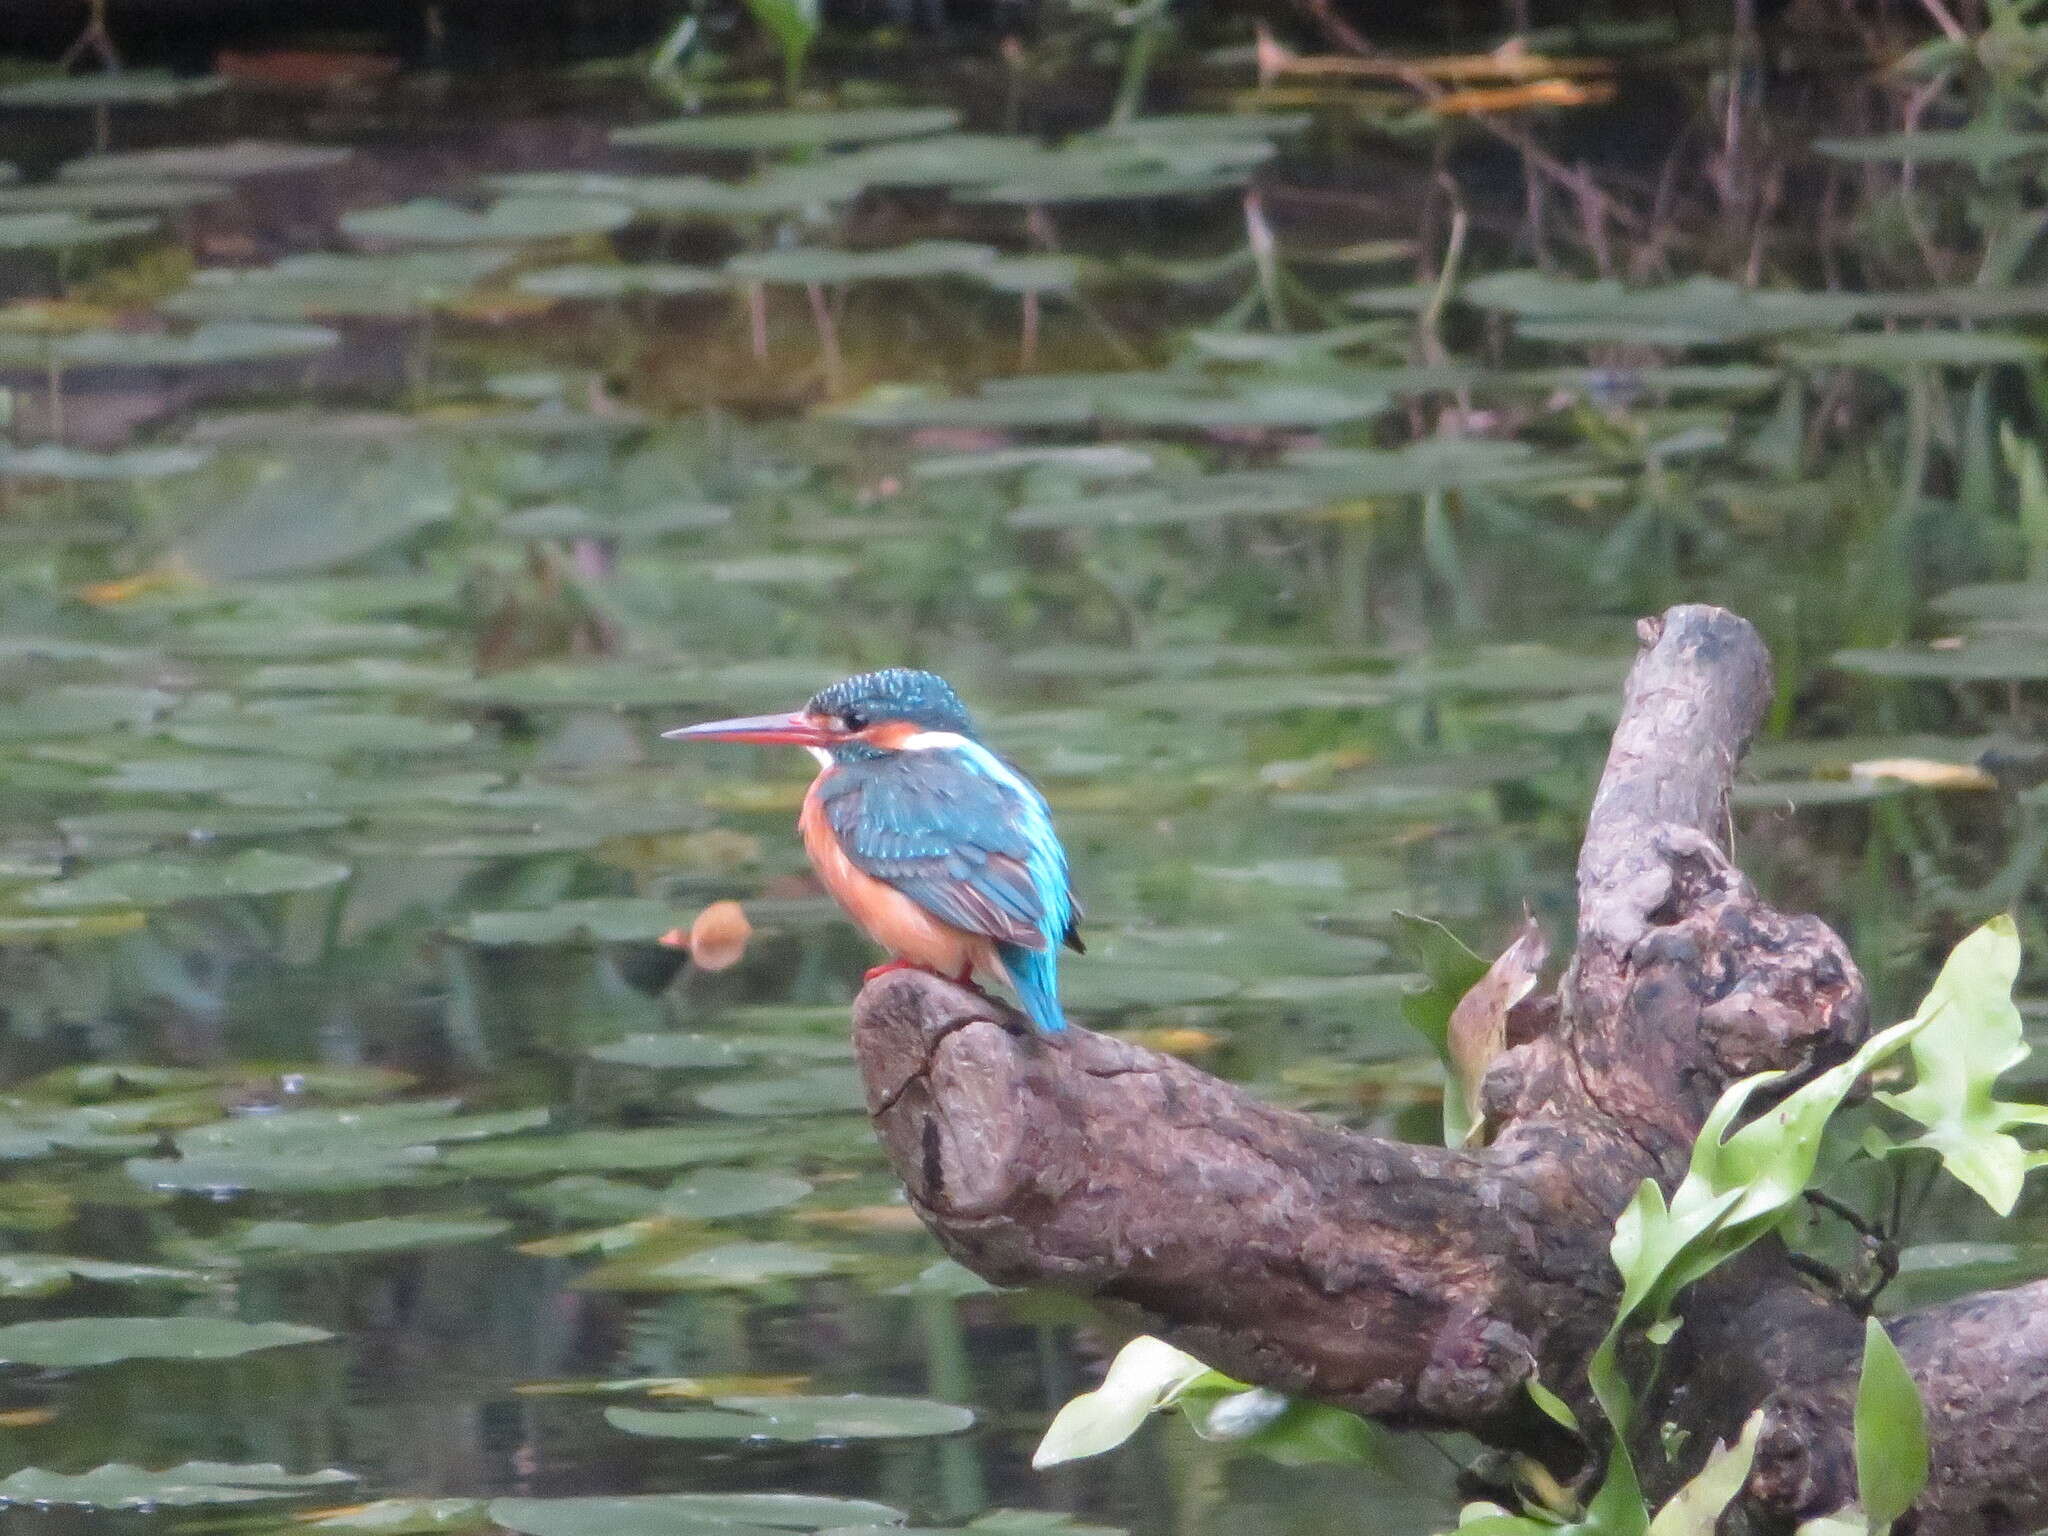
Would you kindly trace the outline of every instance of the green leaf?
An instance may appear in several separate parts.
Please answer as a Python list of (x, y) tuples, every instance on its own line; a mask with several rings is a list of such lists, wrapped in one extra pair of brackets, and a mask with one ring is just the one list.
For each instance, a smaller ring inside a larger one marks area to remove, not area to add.
[(757, 23), (773, 37), (784, 58), (786, 76), (794, 82), (821, 26), (821, 0), (745, 0), (748, 9)]
[[(1401, 1000), (1402, 1015), (1434, 1048), (1452, 1085), (1458, 1081), (1458, 1068), (1450, 1053), (1449, 1022), (1460, 1000), (1486, 973), (1489, 965), (1438, 921), (1395, 910), (1393, 914), (1401, 944), (1422, 969), (1426, 984), (1406, 993)], [(1443, 1096), (1444, 1144), (1462, 1146), (1470, 1127), (1463, 1094), (1451, 1086)]]
[(865, 1439), (915, 1438), (956, 1434), (972, 1427), (976, 1415), (968, 1408), (927, 1399), (849, 1394), (834, 1396), (723, 1396), (714, 1398), (710, 1409), (665, 1412), (626, 1408), (609, 1408), (605, 1419), (614, 1427), (631, 1434), (671, 1439), (769, 1441), (797, 1443)]
[(335, 884), (349, 877), (348, 866), (306, 856), (253, 849), (226, 859), (145, 859), (109, 864), (76, 877), (33, 888), (22, 897), (29, 905), (46, 908), (123, 907), (160, 907), (188, 901), (309, 891)]
[(2048, 1123), (2048, 1108), (1996, 1100), (1992, 1094), (1997, 1077), (2028, 1058), (2021, 1017), (2010, 996), (2021, 960), (2016, 926), (2008, 914), (1992, 919), (1956, 946), (1914, 1018), (1923, 1026), (1911, 1046), (1916, 1082), (1902, 1092), (1877, 1094), (1878, 1101), (1920, 1123), (1924, 1134), (1894, 1149), (1926, 1148), (1939, 1153), (1948, 1171), (1981, 1196), (1999, 1215), (2011, 1214), (2026, 1174), (2037, 1161), (2009, 1132), (2015, 1126)]
[(1040, 1470), (1069, 1461), (1102, 1454), (1125, 1442), (1150, 1415), (1173, 1401), (1183, 1390), (1210, 1370), (1206, 1365), (1161, 1340), (1142, 1335), (1126, 1344), (1118, 1353), (1100, 1387), (1071, 1399), (1052, 1420), (1032, 1458), (1033, 1467)]
[(276, 1463), (248, 1464), (190, 1461), (155, 1472), (126, 1463), (109, 1463), (75, 1475), (30, 1467), (0, 1479), (0, 1506), (65, 1506), (142, 1510), (162, 1506), (180, 1507), (302, 1499), (354, 1480), (354, 1474), (332, 1469), (300, 1474), (289, 1473)]
[(1722, 1514), (1744, 1486), (1752, 1464), (1765, 1416), (1761, 1409), (1749, 1416), (1735, 1444), (1717, 1447), (1699, 1472), (1673, 1495), (1650, 1522), (1648, 1536), (1713, 1536)]
[(747, 1536), (760, 1529), (812, 1531), (830, 1527), (902, 1524), (903, 1512), (871, 1501), (790, 1494), (684, 1494), (547, 1498), (500, 1498), (490, 1502), (491, 1521), (523, 1536), (736, 1536)]
[(82, 1317), (18, 1323), (0, 1328), (0, 1362), (66, 1369), (134, 1359), (202, 1360), (226, 1358), (273, 1347), (323, 1341), (334, 1336), (326, 1329), (278, 1322), (252, 1323), (212, 1317)]
[(1866, 1341), (1854, 1410), (1854, 1435), (1859, 1500), (1873, 1527), (1884, 1528), (1908, 1512), (1925, 1486), (1929, 1471), (1929, 1453), (1922, 1400), (1896, 1346), (1879, 1319), (1872, 1317), (1866, 1320)]
[(490, 1522), (484, 1500), (451, 1496), (447, 1498), (395, 1498), (378, 1500), (308, 1522), (313, 1529), (369, 1533), (373, 1536), (434, 1536), (438, 1533), (464, 1533), (484, 1529)]
[(1580, 1432), (1580, 1424), (1576, 1414), (1566, 1402), (1532, 1374), (1524, 1385), (1531, 1399), (1544, 1414), (1562, 1427), (1575, 1433)]

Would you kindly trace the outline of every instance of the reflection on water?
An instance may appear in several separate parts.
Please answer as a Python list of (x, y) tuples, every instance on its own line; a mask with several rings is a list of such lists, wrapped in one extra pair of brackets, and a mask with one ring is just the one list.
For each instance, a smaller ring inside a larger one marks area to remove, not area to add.
[[(533, 1503), (639, 1494), (798, 1493), (877, 1501), (921, 1524), (1138, 1530), (1426, 1532), (1446, 1522), (1457, 1446), (1388, 1435), (1376, 1466), (1279, 1469), (1164, 1423), (1112, 1457), (1034, 1474), (1027, 1458), (1050, 1410), (1090, 1382), (1129, 1324), (1054, 1295), (997, 1294), (944, 1259), (906, 1211), (860, 1115), (845, 1010), (868, 954), (808, 879), (790, 823), (802, 782), (781, 757), (673, 750), (655, 733), (685, 718), (787, 707), (848, 669), (897, 661), (941, 666), (1053, 800), (1089, 911), (1091, 953), (1066, 967), (1068, 1007), (1307, 1110), (1412, 1139), (1434, 1134), (1438, 1077), (1401, 1017), (1395, 909), (1434, 913), (1487, 951), (1523, 913), (1566, 933), (1575, 834), (1614, 713), (1636, 608), (1691, 594), (1745, 607), (1779, 648), (1784, 705), (1744, 800), (1737, 849), (1767, 889), (1840, 922), (1889, 999), (1913, 993), (1947, 914), (2022, 898), (2041, 854), (2023, 736), (2047, 662), (2026, 542), (1982, 477), (2026, 474), (2024, 436), (1990, 458), (2007, 390), (2039, 369), (1992, 289), (1972, 331), (1897, 329), (1941, 306), (1695, 284), (1645, 297), (1529, 269), (1510, 239), (1417, 258), (1412, 202), (1327, 192), (1379, 172), (1426, 198), (1428, 174), (1295, 115), (1197, 113), (1066, 138), (849, 85), (847, 113), (663, 116), (632, 75), (412, 76), (317, 99), (146, 86), (163, 100), (17, 110), (22, 185), (0, 189), (0, 362), (13, 440), (1, 453), (1, 960), (8, 998), (0, 1275), (0, 1492), (55, 1507), (160, 1506), (280, 1528), (305, 1510), (391, 1496), (445, 1503), (328, 1518), (330, 1525), (590, 1533), (858, 1526), (895, 1515), (859, 1505)], [(724, 899), (744, 902), (754, 934), (730, 969), (699, 967), (660, 938)], [(1906, 651), (1916, 595), (1971, 577), (1931, 622), (1968, 642)], [(214, 1329), (204, 1362), (175, 1318), (309, 1325), (324, 1342)], [(1997, 743), (2003, 790), (1955, 773)], [(1851, 393), (1906, 380), (1843, 430)]]

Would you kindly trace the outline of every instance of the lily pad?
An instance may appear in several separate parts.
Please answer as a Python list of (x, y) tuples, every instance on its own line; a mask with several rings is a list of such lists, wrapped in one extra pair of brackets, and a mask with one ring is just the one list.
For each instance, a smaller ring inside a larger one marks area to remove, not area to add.
[(84, 1317), (23, 1322), (0, 1327), (0, 1363), (69, 1369), (135, 1359), (204, 1360), (228, 1358), (264, 1349), (322, 1341), (335, 1336), (323, 1328), (277, 1322), (253, 1323), (214, 1317)]
[(275, 1263), (328, 1260), (333, 1258), (378, 1256), (479, 1242), (502, 1235), (511, 1225), (502, 1220), (441, 1218), (426, 1216), (391, 1216), (324, 1224), (289, 1221), (262, 1221), (240, 1231), (229, 1245), (230, 1252), (250, 1263)]
[(906, 1517), (898, 1509), (864, 1500), (788, 1494), (685, 1494), (497, 1499), (490, 1502), (491, 1521), (523, 1536), (721, 1536), (732, 1528), (813, 1531), (849, 1524), (901, 1525)]
[(728, 1219), (785, 1208), (811, 1193), (811, 1184), (790, 1175), (754, 1169), (711, 1167), (689, 1173), (662, 1190), (589, 1175), (563, 1177), (522, 1194), (521, 1199), (566, 1220), (620, 1223), (661, 1217), (697, 1221)]
[(399, 1498), (383, 1499), (309, 1519), (307, 1523), (319, 1530), (369, 1533), (373, 1536), (451, 1536), (483, 1530), (490, 1524), (486, 1500), (452, 1497), (448, 1498)]
[(516, 285), (524, 291), (552, 298), (584, 300), (612, 300), (640, 296), (663, 297), (724, 289), (730, 285), (726, 277), (717, 271), (671, 263), (613, 264), (587, 263), (546, 268), (521, 275)]
[(159, 307), (167, 313), (193, 317), (282, 321), (332, 317), (407, 317), (449, 307), (510, 262), (513, 253), (491, 249), (456, 248), (371, 255), (312, 253), (286, 257), (266, 268), (205, 268), (196, 273), (184, 289), (164, 299)]
[(592, 1048), (587, 1054), (591, 1059), (605, 1064), (654, 1071), (694, 1071), (736, 1066), (746, 1059), (748, 1053), (723, 1037), (690, 1033), (666, 1033), (662, 1034), (638, 1034)]
[(160, 178), (183, 180), (233, 180), (246, 177), (331, 168), (350, 159), (355, 152), (349, 147), (247, 139), (210, 145), (170, 147), (143, 151), (94, 154), (66, 163), (58, 174), (66, 180), (125, 181)]
[(927, 1399), (848, 1394), (836, 1396), (714, 1397), (712, 1409), (665, 1412), (619, 1407), (606, 1410), (607, 1423), (628, 1433), (669, 1439), (810, 1442), (933, 1437), (960, 1433), (972, 1427), (976, 1419), (972, 1409)]
[(287, 757), (339, 759), (360, 755), (417, 755), (449, 751), (472, 741), (475, 728), (462, 721), (435, 720), (409, 715), (290, 710), (272, 714), (244, 713), (186, 723), (174, 721), (163, 733), (180, 744), (204, 750), (265, 752)]
[(957, 124), (959, 114), (952, 109), (930, 107), (900, 109), (876, 108), (829, 111), (786, 111), (695, 116), (613, 131), (612, 142), (629, 147), (745, 153), (802, 149), (917, 137), (943, 132)]
[(158, 220), (152, 217), (102, 218), (71, 209), (0, 213), (0, 250), (44, 249), (53, 250), (108, 243), (151, 233), (158, 228)]
[(1944, 649), (1852, 649), (1835, 652), (1830, 664), (1839, 669), (1879, 678), (1931, 680), (1958, 683), (1989, 681), (2031, 681), (2048, 679), (2048, 645), (1992, 639)]
[(546, 946), (576, 942), (651, 942), (677, 926), (683, 916), (668, 903), (648, 898), (598, 898), (564, 902), (536, 911), (479, 912), (471, 914), (456, 932), (472, 943), (487, 946)]
[(193, 1461), (154, 1471), (126, 1463), (109, 1463), (75, 1475), (27, 1467), (0, 1480), (0, 1507), (76, 1507), (146, 1511), (162, 1507), (187, 1507), (284, 1501), (331, 1495), (334, 1487), (354, 1482), (356, 1475), (333, 1468), (295, 1475), (276, 1463), (245, 1464)]
[(767, 1078), (722, 1082), (698, 1091), (695, 1099), (705, 1107), (730, 1115), (751, 1116), (805, 1115), (866, 1110), (866, 1096), (858, 1075), (841, 1068), (819, 1068)]
[(653, 1170), (727, 1161), (757, 1153), (769, 1140), (760, 1129), (720, 1124), (627, 1130), (591, 1130), (550, 1137), (524, 1137), (482, 1145), (454, 1147), (443, 1156), (445, 1165), (460, 1172), (485, 1177), (510, 1177), (591, 1172)]
[(750, 1289), (780, 1281), (817, 1278), (840, 1271), (850, 1260), (844, 1255), (813, 1249), (786, 1242), (737, 1242), (687, 1253), (679, 1257), (619, 1260), (586, 1273), (578, 1282), (580, 1287), (636, 1292), (736, 1289)]
[(0, 448), (0, 477), (76, 481), (122, 481), (151, 479), (188, 473), (203, 466), (211, 456), (206, 450), (183, 448), (143, 448), (101, 453), (49, 444), (24, 449)]
[(343, 214), (339, 224), (350, 237), (411, 244), (460, 246), (512, 244), (611, 233), (631, 222), (635, 211), (624, 204), (588, 199), (506, 197), (479, 212), (438, 199), (424, 198), (401, 204)]
[(196, 1270), (155, 1265), (120, 1263), (87, 1258), (30, 1253), (0, 1254), (0, 1297), (35, 1297), (51, 1295), (70, 1289), (78, 1280), (101, 1284), (140, 1285), (169, 1285), (189, 1288), (205, 1284), (205, 1277)]
[(75, 211), (97, 213), (169, 213), (231, 198), (235, 189), (224, 183), (159, 180), (140, 182), (112, 181), (62, 181), (0, 189), (0, 213)]
[(306, 856), (254, 849), (223, 859), (152, 859), (115, 863), (29, 890), (22, 898), (30, 905), (43, 908), (124, 907), (163, 907), (189, 901), (272, 895), (321, 889), (349, 878), (348, 866)]
[(900, 247), (859, 251), (796, 247), (736, 255), (728, 261), (724, 271), (737, 280), (775, 284), (837, 284), (880, 279), (925, 279), (939, 276), (973, 274), (996, 260), (993, 247), (957, 241), (926, 240)]
[(179, 77), (165, 71), (128, 69), (32, 80), (0, 88), (0, 107), (50, 109), (92, 109), (123, 106), (172, 106), (223, 90), (227, 82), (223, 76)]

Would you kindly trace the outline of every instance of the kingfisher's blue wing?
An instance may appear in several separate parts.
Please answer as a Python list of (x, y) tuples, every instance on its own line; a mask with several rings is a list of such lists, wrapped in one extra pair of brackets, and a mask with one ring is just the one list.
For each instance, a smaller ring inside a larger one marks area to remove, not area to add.
[(1030, 950), (1048, 950), (1067, 935), (1075, 918), (1066, 861), (1044, 800), (1032, 784), (977, 743), (960, 747), (901, 752), (833, 770), (817, 788), (822, 810), (848, 859), (864, 873), (883, 881), (956, 928)]

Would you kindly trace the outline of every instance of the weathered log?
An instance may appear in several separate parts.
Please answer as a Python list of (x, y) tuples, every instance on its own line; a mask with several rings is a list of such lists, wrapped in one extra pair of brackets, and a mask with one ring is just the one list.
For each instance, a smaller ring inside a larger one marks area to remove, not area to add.
[[(998, 1283), (1052, 1285), (1139, 1309), (1148, 1327), (1240, 1378), (1347, 1407), (1397, 1425), (1455, 1427), (1569, 1470), (1581, 1452), (1530, 1406), (1524, 1387), (1533, 1374), (1590, 1415), (1584, 1364), (1612, 1316), (1619, 1283), (1607, 1252), (1615, 1218), (1645, 1176), (1674, 1185), (1705, 1113), (1731, 1081), (1768, 1068), (1799, 1078), (1845, 1057), (1868, 1030), (1862, 979), (1837, 937), (1817, 919), (1776, 913), (1735, 869), (1726, 853), (1729, 784), (1770, 697), (1769, 658), (1751, 625), (1721, 610), (1689, 605), (1640, 625), (1641, 646), (1581, 852), (1576, 953), (1537, 1032), (1496, 1059), (1481, 1089), (1495, 1139), (1485, 1150), (1448, 1150), (1353, 1134), (1271, 1106), (1185, 1062), (1085, 1030), (1038, 1038), (1001, 1004), (920, 972), (890, 972), (867, 987), (856, 1006), (856, 1041), (874, 1123), (919, 1215), (958, 1260)], [(1769, 1241), (1693, 1290), (1650, 1417), (1682, 1416), (1695, 1453), (1668, 1467), (1646, 1457), (1651, 1493), (1666, 1492), (1761, 1403), (1769, 1411), (1746, 1508), (1763, 1529), (1834, 1509), (1855, 1495), (1849, 1412), (1863, 1324), (1847, 1302), (1814, 1289)], [(1894, 1330), (1928, 1404), (1935, 1468), (1915, 1536), (2007, 1536), (2048, 1522), (2048, 1347), (2048, 1293), (2029, 1288), (1909, 1315)]]

